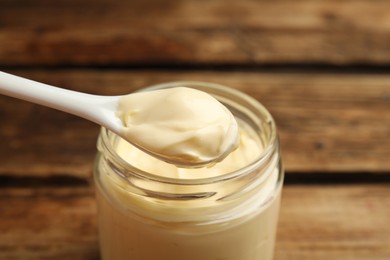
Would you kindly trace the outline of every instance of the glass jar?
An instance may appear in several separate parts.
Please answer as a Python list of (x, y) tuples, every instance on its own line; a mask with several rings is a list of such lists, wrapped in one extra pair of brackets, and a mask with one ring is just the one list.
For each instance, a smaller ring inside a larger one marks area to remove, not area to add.
[(199, 82), (175, 82), (152, 86), (141, 91), (182, 86), (194, 88), (207, 92), (215, 97), (231, 111), (239, 123), (241, 129), (255, 146), (251, 146), (245, 153), (254, 158), (237, 168), (228, 165), (216, 174), (207, 174), (214, 172), (214, 167), (219, 168), (218, 164), (210, 168), (188, 170), (192, 173), (180, 178), (165, 174), (173, 165), (151, 167), (153, 163), (139, 159), (129, 160), (119, 151), (123, 140), (103, 127), (98, 142), (98, 151), (94, 171), (98, 209), (99, 236), (102, 260), (120, 260), (125, 259), (140, 260), (269, 260), (273, 258), (274, 247), (280, 200), (281, 188), (284, 174), (275, 123), (270, 114), (260, 103), (239, 91), (215, 84)]

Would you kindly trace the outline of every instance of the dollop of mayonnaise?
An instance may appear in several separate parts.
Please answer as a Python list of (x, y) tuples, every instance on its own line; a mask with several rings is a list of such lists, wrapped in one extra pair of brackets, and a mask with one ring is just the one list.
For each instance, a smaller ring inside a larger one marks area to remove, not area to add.
[(181, 166), (192, 166), (198, 164), (220, 161), (236, 148), (239, 142), (238, 125), (230, 111), (211, 95), (195, 89), (184, 87), (177, 87), (136, 93), (124, 96), (120, 99), (118, 104), (117, 115), (122, 121), (125, 127), (123, 135), (135, 145), (162, 160), (169, 162), (176, 162), (175, 164)]

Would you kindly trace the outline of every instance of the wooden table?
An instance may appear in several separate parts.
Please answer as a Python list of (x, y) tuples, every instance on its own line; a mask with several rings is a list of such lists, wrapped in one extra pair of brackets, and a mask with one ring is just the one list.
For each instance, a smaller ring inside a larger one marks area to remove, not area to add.
[[(313, 1), (276, 0), (272, 1), (233, 0), (123, 1), (61, 0), (53, 2), (0, 0), (0, 62), (1, 70), (66, 88), (97, 94), (123, 94), (156, 83), (181, 80), (197, 80), (221, 83), (243, 91), (261, 101), (274, 115), (279, 128), (286, 171), (276, 249), (276, 259), (390, 259), (390, 4), (389, 0)], [(7, 97), (1, 96), (0, 101), (0, 236), (0, 259), (99, 259), (96, 220), (96, 206), (91, 176), (98, 126), (70, 115)]]

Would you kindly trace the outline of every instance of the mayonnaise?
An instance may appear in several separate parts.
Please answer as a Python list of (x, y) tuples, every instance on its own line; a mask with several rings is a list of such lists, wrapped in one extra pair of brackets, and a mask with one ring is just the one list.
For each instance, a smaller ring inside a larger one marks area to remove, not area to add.
[(231, 112), (212, 96), (204, 92), (195, 89), (183, 87), (172, 88), (136, 93), (125, 96), (120, 99), (117, 114), (125, 126), (125, 137), (137, 146), (157, 155), (159, 159), (170, 161), (177, 161), (179, 165), (193, 165), (198, 163), (220, 161), (238, 146), (238, 126)]
[(193, 169), (189, 168), (181, 168), (165, 162), (143, 152), (122, 139), (117, 143), (116, 151), (120, 157), (139, 169), (146, 172), (156, 173), (160, 176), (171, 178), (184, 179), (189, 179), (206, 178), (219, 176), (227, 173), (232, 172), (244, 167), (256, 159), (262, 151), (262, 148), (258, 139), (252, 129), (245, 125), (240, 124), (239, 139), (240, 146), (231, 153), (222, 161), (210, 167), (206, 167)]
[[(213, 260), (217, 259), (250, 260), (257, 259), (272, 260), (280, 196), (280, 188), (276, 191), (274, 196), (269, 196), (274, 192), (278, 177), (278, 168), (271, 167), (263, 171), (264, 178), (251, 179), (250, 174), (244, 178), (212, 182), (200, 185), (177, 185), (145, 179), (130, 175), (127, 180), (111, 171), (104, 172), (99, 176), (101, 188), (97, 189), (97, 196), (99, 208), (99, 230), (102, 259), (106, 260), (114, 259), (123, 260), (127, 259), (164, 260), (180, 259), (193, 260)], [(222, 161), (210, 167), (193, 169), (180, 168), (157, 159), (143, 152), (122, 139), (113, 142), (116, 154), (122, 159), (139, 170), (164, 178), (190, 181), (199, 179), (216, 178), (244, 168), (256, 159), (264, 151), (259, 139), (248, 125), (240, 124), (240, 146)], [(253, 190), (247, 193), (239, 194), (246, 190)], [(269, 165), (273, 165), (277, 162), (273, 160)], [(184, 198), (187, 193), (191, 198)], [(172, 195), (172, 200), (165, 196)]]

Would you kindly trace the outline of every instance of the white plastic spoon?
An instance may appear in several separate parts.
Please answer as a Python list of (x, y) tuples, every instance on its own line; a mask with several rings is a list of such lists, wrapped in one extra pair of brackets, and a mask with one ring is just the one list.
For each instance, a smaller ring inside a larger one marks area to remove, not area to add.
[[(31, 102), (59, 110), (84, 118), (105, 127), (128, 141), (140, 149), (157, 158), (176, 165), (184, 167), (200, 167), (215, 163), (228, 155), (234, 147), (235, 137), (232, 141), (231, 147), (217, 158), (212, 158), (207, 161), (192, 161), (180, 160), (180, 158), (170, 158), (153, 150), (153, 147), (143, 147), (136, 143), (125, 135), (125, 127), (121, 119), (117, 117), (118, 101), (124, 96), (104, 96), (88, 94), (60, 88), (41, 83), (6, 73), (0, 71), (0, 94), (2, 94)], [(234, 128), (233, 132), (238, 136), (238, 130)]]

